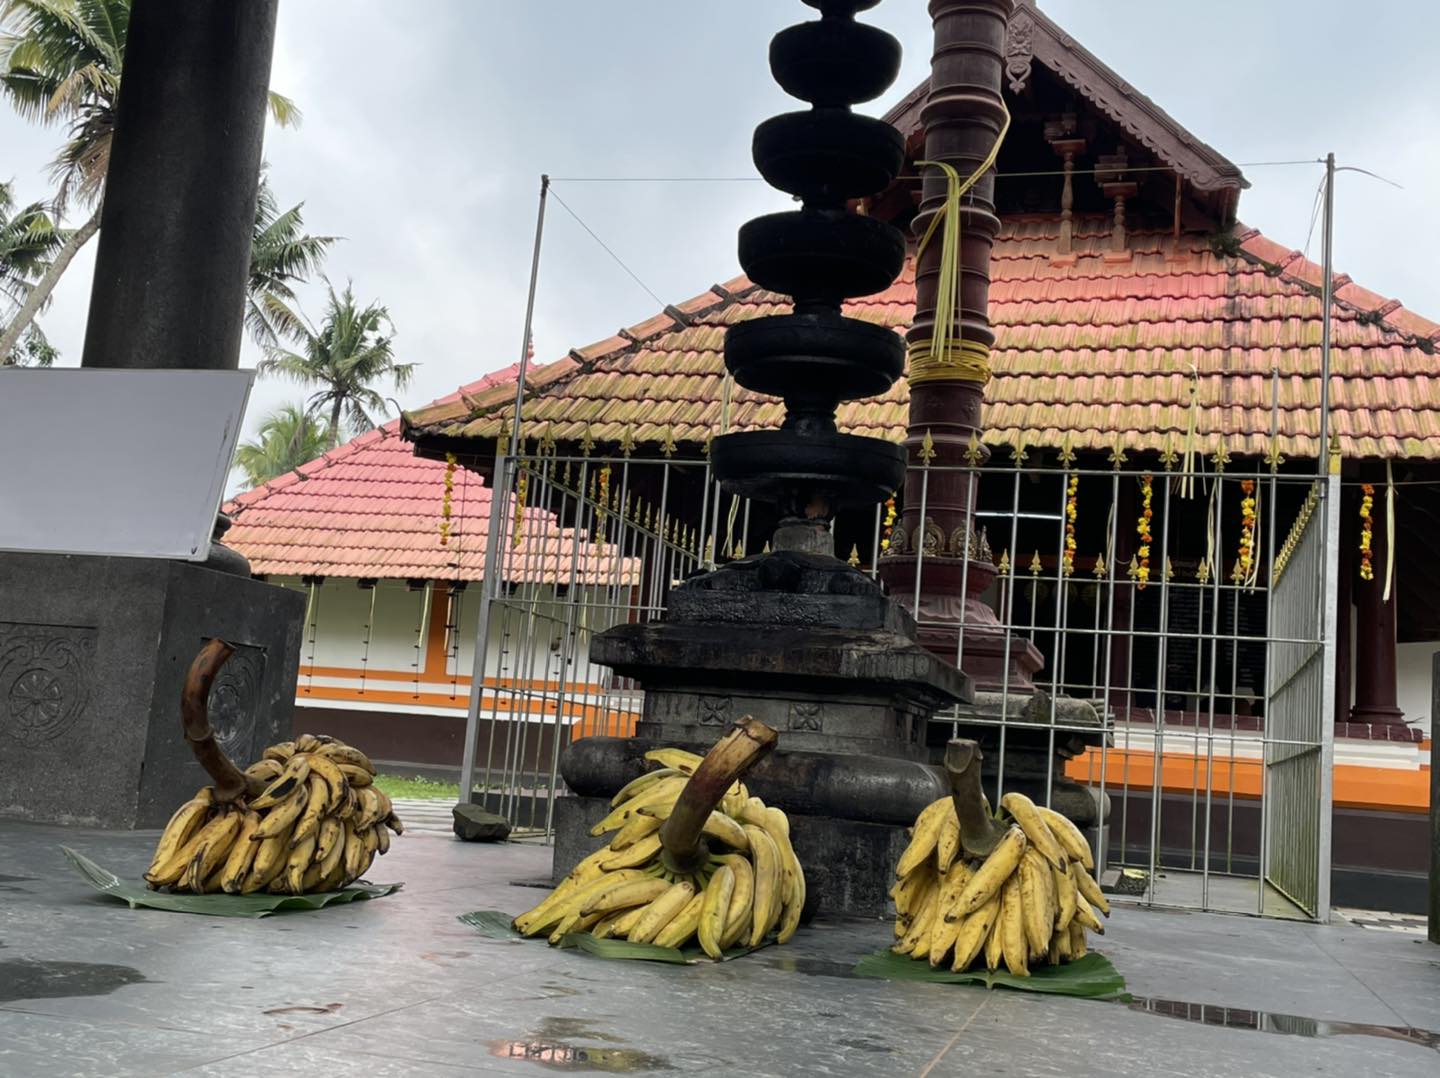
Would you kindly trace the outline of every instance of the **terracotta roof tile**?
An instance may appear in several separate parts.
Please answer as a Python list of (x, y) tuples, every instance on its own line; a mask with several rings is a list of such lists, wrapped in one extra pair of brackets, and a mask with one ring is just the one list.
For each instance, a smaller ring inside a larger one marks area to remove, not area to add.
[[(1320, 267), (1255, 231), (1237, 225), (1225, 253), (1198, 235), (1183, 236), (1178, 248), (1168, 232), (1133, 232), (1130, 261), (1108, 260), (1108, 219), (1076, 219), (1073, 262), (1056, 262), (1058, 223), (1052, 216), (1006, 219), (995, 244), (990, 310), (998, 335), (985, 416), (987, 443), (1060, 446), (1068, 436), (1078, 448), (1109, 448), (1121, 437), (1134, 449), (1158, 450), (1187, 428), (1190, 378), (1198, 379), (1199, 430), (1208, 451), (1224, 436), (1232, 452), (1259, 454), (1268, 450), (1272, 371), (1278, 371), (1281, 451), (1291, 458), (1316, 454), (1320, 329)], [(527, 433), (547, 425), (558, 440), (575, 440), (587, 429), (599, 443), (617, 443), (628, 431), (639, 443), (664, 437), (701, 444), (721, 428), (724, 328), (745, 320), (789, 310), (786, 300), (739, 277), (683, 304), (691, 324), (667, 327), (660, 316), (635, 328), (632, 341), (616, 336), (584, 350), (585, 364), (536, 368), (523, 414)], [(1434, 409), (1440, 382), (1440, 326), (1338, 276), (1332, 331), (1332, 405), (1346, 454), (1440, 457)], [(410, 415), (407, 437), (455, 435), (493, 439), (510, 409), (511, 396), (491, 389), (485, 406), (457, 415), (452, 407), (427, 408)], [(908, 394), (903, 381), (882, 397), (843, 405), (837, 415), (847, 431), (897, 439), (903, 435)], [(889, 290), (850, 304), (847, 313), (903, 332), (913, 312), (914, 286), (910, 269)], [(784, 411), (780, 402), (733, 387), (729, 416), (732, 429), (775, 425)]]

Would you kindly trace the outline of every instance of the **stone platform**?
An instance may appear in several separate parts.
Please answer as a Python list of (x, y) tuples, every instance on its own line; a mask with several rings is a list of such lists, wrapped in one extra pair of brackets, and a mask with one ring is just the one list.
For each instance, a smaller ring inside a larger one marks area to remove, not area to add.
[(278, 1076), (357, 1073), (378, 1078), (615, 1073), (878, 1078), (1019, 1074), (1045, 1078), (1171, 1074), (1203, 1078), (1329, 1074), (1431, 1078), (1440, 1059), (1440, 949), (1414, 936), (1338, 923), (1322, 926), (1230, 916), (1151, 911), (1119, 903), (1099, 947), (1125, 976), (1136, 1001), (1129, 1006), (977, 988), (854, 978), (853, 963), (893, 939), (888, 924), (821, 917), (790, 942), (725, 964), (689, 967), (605, 961), (543, 945), (486, 939), (455, 918), (484, 907), (519, 913), (543, 894), (529, 884), (549, 871), (550, 850), (517, 844), (482, 846), (407, 831), (368, 875), (376, 882), (405, 881), (403, 891), (379, 900), (255, 921), (132, 910), (92, 892), (64, 862), (60, 842), (133, 879), (145, 868), (156, 833), (104, 832), (0, 822), (0, 1074), (29, 1078), (150, 1078), (157, 1075)]
[(34, 554), (0, 554), (0, 816), (69, 824), (125, 827), (162, 825), (177, 807), (176, 790), (192, 791), (208, 781), (181, 735), (178, 704), (185, 673), (204, 641), (222, 637), (238, 649), (218, 676), (210, 696), (210, 717), (221, 746), (244, 767), (268, 745), (289, 736), (305, 604), (303, 595), (239, 575), (171, 560)]

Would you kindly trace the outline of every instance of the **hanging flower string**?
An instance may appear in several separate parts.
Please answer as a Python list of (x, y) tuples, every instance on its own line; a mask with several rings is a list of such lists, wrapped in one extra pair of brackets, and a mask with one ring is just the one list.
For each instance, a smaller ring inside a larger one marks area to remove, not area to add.
[(1077, 547), (1075, 523), (1078, 515), (1078, 494), (1079, 476), (1071, 476), (1068, 482), (1067, 493), (1065, 534), (1066, 534), (1062, 566), (1064, 576), (1073, 574)]
[(446, 468), (443, 481), (443, 489), (441, 513), (441, 522), (439, 526), (440, 545), (448, 545), (449, 538), (451, 533), (452, 504), (454, 485), (454, 475), (458, 462), (454, 453), (446, 453)]
[(605, 520), (609, 498), (611, 468), (610, 464), (606, 464), (598, 471), (595, 494), (596, 534), (596, 544), (597, 550), (603, 548), (605, 540)]
[(1141, 479), (1142, 509), (1136, 528), (1139, 537), (1138, 562), (1135, 572), (1137, 590), (1143, 590), (1147, 585), (1150, 574), (1150, 559), (1152, 538), (1153, 498), (1153, 476), (1146, 472)]
[(1243, 495), (1241, 506), (1242, 525), (1236, 575), (1237, 583), (1243, 583), (1250, 580), (1254, 564), (1254, 535), (1257, 518), (1254, 480), (1245, 479), (1240, 484)]
[(1360, 561), (1359, 574), (1362, 580), (1371, 581), (1375, 578), (1372, 563), (1373, 509), (1375, 488), (1373, 484), (1366, 483), (1362, 485), (1362, 496), (1360, 508), (1361, 529), (1360, 544)]
[(893, 493), (884, 504), (885, 514), (884, 514), (882, 535), (880, 546), (882, 552), (887, 552), (890, 548), (893, 529), (897, 519), (896, 498)]
[(528, 473), (522, 469), (519, 474), (517, 482), (515, 517), (512, 531), (511, 542), (512, 549), (518, 548), (523, 538), (528, 490)]

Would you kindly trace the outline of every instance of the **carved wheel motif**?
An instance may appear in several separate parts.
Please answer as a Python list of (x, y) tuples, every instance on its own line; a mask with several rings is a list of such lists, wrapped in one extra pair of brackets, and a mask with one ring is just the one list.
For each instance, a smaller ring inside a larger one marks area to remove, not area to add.
[(720, 697), (706, 696), (699, 699), (699, 724), (704, 725), (722, 726), (727, 724), (729, 718), (730, 702), (729, 697)]
[(263, 679), (265, 656), (264, 649), (240, 644), (215, 679), (208, 700), (209, 718), (219, 746), (233, 759), (249, 759), (255, 755), (256, 726), (261, 684)]
[(24, 744), (34, 745), (54, 740), (70, 729), (87, 706), (90, 694), (90, 669), (94, 652), (96, 629), (88, 628), (0, 623), (0, 732)]

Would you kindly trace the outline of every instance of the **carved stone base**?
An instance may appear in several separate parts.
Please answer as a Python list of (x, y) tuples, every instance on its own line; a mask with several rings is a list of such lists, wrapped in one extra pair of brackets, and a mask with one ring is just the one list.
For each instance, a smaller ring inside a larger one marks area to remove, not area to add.
[(178, 561), (10, 553), (0, 557), (0, 817), (111, 828), (161, 827), (180, 803), (207, 781), (181, 735), (178, 707), (184, 672), (205, 640), (219, 635), (238, 647), (212, 687), (209, 714), (221, 746), (244, 767), (266, 746), (289, 736), (305, 604), (300, 593)]

